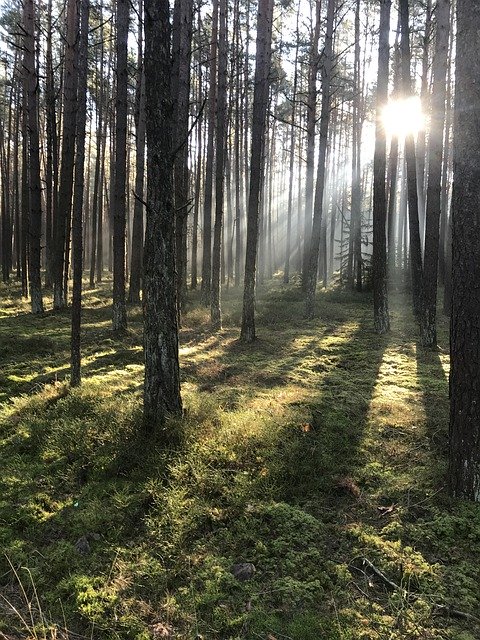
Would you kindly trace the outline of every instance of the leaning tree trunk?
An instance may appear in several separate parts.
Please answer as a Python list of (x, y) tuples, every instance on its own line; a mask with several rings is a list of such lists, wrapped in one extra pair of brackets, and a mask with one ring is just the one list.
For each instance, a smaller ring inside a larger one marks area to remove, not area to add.
[[(167, 414), (181, 414), (182, 408), (179, 371), (177, 306), (176, 293), (173, 170), (172, 139), (173, 111), (171, 96), (171, 74), (169, 0), (145, 0), (145, 54), (147, 161), (147, 220), (144, 259), (144, 346), (145, 352), (144, 427), (149, 432), (164, 427)], [(164, 430), (163, 436), (168, 439), (170, 434)]]
[(437, 285), (438, 271), (439, 245), (439, 232), (441, 205), (442, 162), (443, 152), (443, 131), (445, 114), (446, 83), (449, 35), (450, 0), (437, 0), (436, 11), (436, 38), (433, 73), (433, 86), (431, 108), (431, 119), (428, 154), (428, 175), (425, 240), (423, 281), (423, 306), (421, 324), (422, 344), (429, 347), (435, 346), (437, 341), (436, 330)]
[(111, 199), (113, 206), (113, 311), (112, 326), (114, 331), (124, 331), (127, 326), (127, 320), (125, 296), (125, 243), (126, 221), (126, 189), (127, 175), (126, 171), (127, 155), (127, 88), (128, 84), (127, 47), (130, 5), (129, 0), (117, 0), (116, 46), (117, 62), (116, 106), (114, 187)]
[(450, 455), (449, 478), (451, 494), (455, 497), (480, 501), (480, 385), (479, 381), (480, 361), (480, 291), (478, 285), (480, 278), (480, 210), (479, 206), (480, 194), (480, 147), (478, 143), (480, 132), (480, 59), (478, 55), (478, 35), (480, 27), (480, 5), (466, 0), (457, 0), (456, 84), (455, 89), (453, 230), (452, 245), (452, 288), (450, 406)]
[(319, 153), (317, 169), (317, 177), (315, 189), (314, 212), (313, 217), (312, 232), (309, 251), (308, 269), (305, 275), (306, 294), (305, 317), (310, 318), (314, 317), (315, 295), (317, 280), (320, 243), (322, 235), (323, 206), (326, 170), (326, 159), (330, 118), (331, 96), (331, 85), (333, 66), (333, 31), (336, 0), (328, 0), (327, 17), (323, 67), (322, 68), (322, 101), (319, 138)]
[(374, 327), (376, 332), (381, 334), (389, 331), (390, 327), (388, 304), (387, 279), (386, 230), (387, 201), (386, 196), (386, 138), (381, 118), (382, 110), (388, 99), (389, 40), (390, 26), (390, 14), (391, 0), (381, 0), (380, 11), (380, 24), (377, 79), (375, 148), (373, 172), (374, 176), (373, 195), (373, 254), (372, 258), (373, 278), (374, 310)]
[(24, 0), (24, 72), (25, 76), (24, 89), (26, 93), (29, 151), (28, 155), (30, 192), (28, 260), (29, 282), (32, 313), (36, 314), (44, 312), (40, 271), (42, 214), (38, 119), (38, 79), (35, 62), (35, 9), (34, 0)]
[(244, 288), (241, 333), (241, 339), (247, 342), (255, 341), (255, 287), (259, 221), (260, 193), (263, 182), (261, 178), (264, 164), (264, 147), (269, 87), (268, 77), (270, 68), (273, 13), (273, 0), (259, 0), (257, 19), (256, 61), (253, 106), (252, 134), (248, 208)]

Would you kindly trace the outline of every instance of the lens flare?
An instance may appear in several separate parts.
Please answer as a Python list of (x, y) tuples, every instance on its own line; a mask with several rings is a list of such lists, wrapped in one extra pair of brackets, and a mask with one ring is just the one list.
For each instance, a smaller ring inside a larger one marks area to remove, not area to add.
[(425, 116), (422, 110), (421, 100), (416, 96), (413, 96), (403, 99), (394, 100), (385, 106), (382, 113), (382, 120), (386, 133), (391, 136), (397, 136), (401, 138), (409, 134), (416, 134), (425, 128)]

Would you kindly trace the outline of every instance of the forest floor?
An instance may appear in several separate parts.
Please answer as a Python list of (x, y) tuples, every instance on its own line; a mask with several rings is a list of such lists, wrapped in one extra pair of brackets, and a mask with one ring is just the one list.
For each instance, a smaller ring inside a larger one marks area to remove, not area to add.
[[(32, 317), (15, 287), (0, 289), (0, 549), (0, 638), (121, 640), (174, 639), (316, 640), (437, 639), (471, 640), (480, 639), (480, 507), (448, 499), (445, 486), (448, 433), (448, 324), (441, 318), (439, 350), (426, 352), (419, 346), (409, 300), (398, 293), (391, 300), (393, 332), (382, 338), (373, 333), (370, 295), (331, 290), (318, 294), (318, 318), (306, 322), (299, 288), (273, 283), (259, 295), (257, 343), (246, 346), (239, 343), (240, 304), (237, 293), (227, 292), (224, 301), (224, 330), (211, 334), (208, 311), (192, 301), (181, 331), (181, 367), (185, 417), (175, 424), (178, 442), (167, 449), (156, 439), (145, 440), (140, 431), (142, 375), (141, 308), (129, 308), (129, 331), (121, 337), (111, 333), (109, 285), (86, 292), (83, 332), (83, 386), (71, 391), (68, 386), (70, 321), (68, 312)], [(231, 572), (235, 563), (253, 563), (256, 570), (249, 580), (238, 580)]]

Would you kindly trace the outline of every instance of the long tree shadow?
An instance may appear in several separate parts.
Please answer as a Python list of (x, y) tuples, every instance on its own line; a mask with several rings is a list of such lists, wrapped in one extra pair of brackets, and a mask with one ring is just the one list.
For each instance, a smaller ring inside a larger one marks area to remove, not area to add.
[(417, 343), (416, 355), (417, 375), (421, 389), (426, 418), (425, 424), (434, 460), (445, 460), (448, 455), (448, 418), (449, 392), (448, 377), (440, 356), (441, 352), (437, 349), (427, 350)]
[(279, 438), (277, 456), (282, 461), (278, 468), (279, 494), (288, 499), (307, 501), (315, 495), (322, 494), (327, 505), (344, 504), (341, 498), (355, 493), (354, 482), (349, 485), (349, 478), (355, 476), (355, 470), (364, 463), (360, 449), (368, 421), (368, 414), (387, 340), (374, 334), (370, 323), (363, 321), (347, 340), (338, 343), (334, 353), (329, 349), (328, 355), (322, 353), (322, 348), (319, 344), (313, 352), (318, 358), (317, 370), (322, 372), (324, 356), (328, 359), (327, 367), (319, 381), (317, 390), (309, 400), (292, 401), (301, 411), (310, 414), (310, 419), (301, 424), (288, 425)]

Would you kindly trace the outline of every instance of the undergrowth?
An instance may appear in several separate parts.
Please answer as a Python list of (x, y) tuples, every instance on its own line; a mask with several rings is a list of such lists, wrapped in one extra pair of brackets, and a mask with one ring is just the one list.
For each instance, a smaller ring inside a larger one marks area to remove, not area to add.
[[(223, 331), (211, 333), (208, 313), (193, 296), (181, 327), (181, 358), (184, 417), (173, 425), (180, 438), (169, 448), (153, 437), (146, 442), (140, 428), (142, 376), (141, 309), (130, 308), (128, 334), (119, 337), (111, 332), (108, 287), (86, 292), (83, 331), (83, 386), (73, 390), (68, 387), (69, 313), (32, 317), (14, 287), (1, 289), (0, 330), (0, 547), (0, 638), (139, 640), (159, 638), (230, 640), (320, 640), (435, 639), (472, 640), (479, 638), (480, 592), (480, 511), (476, 505), (450, 501), (445, 492), (448, 416), (447, 324), (442, 320), (439, 351), (425, 352), (419, 347), (408, 304), (400, 294), (392, 301), (392, 333), (384, 338), (373, 334), (369, 295), (330, 290), (319, 294), (317, 319), (304, 321), (302, 297), (298, 289), (273, 283), (261, 293), (258, 309), (258, 342), (246, 346), (238, 342), (240, 310), (238, 291), (225, 293)], [(233, 564), (253, 563), (251, 579), (242, 581), (233, 576)], [(455, 611), (472, 617), (455, 618)]]

